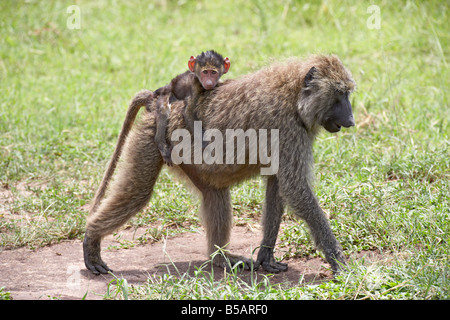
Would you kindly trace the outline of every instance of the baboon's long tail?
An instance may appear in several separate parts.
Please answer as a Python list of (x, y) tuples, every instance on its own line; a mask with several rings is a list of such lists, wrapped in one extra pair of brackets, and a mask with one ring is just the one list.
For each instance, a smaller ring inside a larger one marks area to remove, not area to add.
[(118, 139), (115, 150), (106, 170), (103, 177), (99, 187), (95, 195), (89, 214), (91, 214), (95, 212), (104, 196), (110, 181), (115, 170), (127, 137), (133, 125), (136, 118), (137, 114), (142, 106), (145, 106), (150, 103), (153, 96), (153, 92), (148, 90), (142, 90), (135, 95), (128, 108), (126, 116), (120, 133)]

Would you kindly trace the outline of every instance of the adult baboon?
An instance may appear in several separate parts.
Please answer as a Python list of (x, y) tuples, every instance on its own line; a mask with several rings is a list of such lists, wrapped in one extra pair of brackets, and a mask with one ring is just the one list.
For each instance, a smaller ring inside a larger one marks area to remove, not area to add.
[[(277, 173), (267, 177), (267, 186), (263, 222), (263, 239), (258, 254), (256, 264), (271, 272), (287, 270), (287, 265), (276, 261), (273, 252), (285, 204), (291, 208), (295, 214), (306, 221), (317, 247), (322, 250), (333, 271), (338, 271), (341, 264), (345, 264), (345, 257), (310, 186), (313, 160), (312, 149), (314, 138), (321, 126), (331, 132), (338, 132), (342, 126), (349, 127), (355, 125), (348, 95), (354, 90), (355, 84), (350, 73), (336, 56), (315, 55), (306, 60), (290, 59), (282, 63), (278, 63), (233, 81), (229, 81), (213, 90), (202, 93), (197, 102), (198, 118), (202, 120), (204, 129), (214, 128), (225, 134), (226, 129), (279, 129), (279, 169)], [(146, 111), (141, 122), (129, 137), (124, 153), (124, 162), (110, 188), (109, 193), (95, 212), (88, 217), (85, 239), (83, 245), (86, 268), (97, 274), (110, 270), (101, 259), (100, 246), (102, 237), (114, 231), (146, 205), (150, 197), (163, 161), (153, 139), (155, 132), (155, 113)], [(231, 186), (258, 174), (262, 164), (209, 164), (179, 165), (202, 193), (201, 214), (207, 237), (209, 254), (216, 250), (216, 246), (223, 247), (229, 243), (232, 223), (232, 212), (230, 190)], [(182, 102), (173, 104), (168, 129), (169, 137), (175, 129), (184, 128), (183, 107)], [(229, 260), (233, 263), (243, 258), (230, 255)], [(235, 150), (235, 155), (243, 150)]]

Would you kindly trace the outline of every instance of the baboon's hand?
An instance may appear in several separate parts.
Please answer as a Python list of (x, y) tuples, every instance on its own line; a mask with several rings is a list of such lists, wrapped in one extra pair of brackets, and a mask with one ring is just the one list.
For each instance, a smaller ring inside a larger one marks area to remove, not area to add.
[(262, 247), (261, 247), (259, 251), (258, 256), (255, 267), (258, 269), (260, 265), (266, 271), (273, 273), (278, 273), (282, 271), (286, 271), (288, 269), (288, 265), (285, 263), (283, 263), (276, 261), (274, 257), (272, 248)]
[[(327, 260), (330, 264), (334, 275), (338, 275), (341, 271), (345, 271), (348, 270), (346, 259), (343, 253), (341, 247), (340, 249), (340, 245), (337, 250), (331, 254), (330, 253), (327, 257)], [(323, 250), (327, 253), (329, 252), (327, 251)], [(328, 256), (330, 257), (329, 259)]]

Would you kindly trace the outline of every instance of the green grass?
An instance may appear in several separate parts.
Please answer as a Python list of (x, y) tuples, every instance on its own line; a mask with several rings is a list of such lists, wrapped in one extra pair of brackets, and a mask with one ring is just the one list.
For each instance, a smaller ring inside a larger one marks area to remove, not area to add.
[[(86, 213), (84, 207), (91, 199), (114, 147), (129, 100), (140, 88), (156, 89), (184, 70), (189, 56), (212, 48), (230, 57), (232, 65), (228, 78), (253, 71), (273, 60), (316, 53), (337, 53), (353, 73), (359, 89), (351, 97), (358, 126), (334, 135), (322, 132), (315, 143), (316, 192), (324, 210), (330, 214), (332, 228), (348, 255), (364, 250), (379, 250), (392, 259), (375, 263), (351, 261), (352, 269), (333, 282), (287, 287), (271, 284), (269, 277), (247, 284), (234, 274), (215, 283), (204, 269), (194, 275), (168, 275), (150, 279), (142, 286), (127, 286), (117, 278), (118, 290), (107, 294), (109, 298), (126, 298), (201, 299), (450, 299), (449, 237), (450, 233), (450, 111), (448, 97), (450, 28), (448, 24), (448, 7), (444, 2), (380, 1), (381, 29), (369, 29), (366, 24), (370, 2), (318, 1), (307, 3), (286, 0), (277, 3), (260, 1), (217, 2), (207, 1), (160, 1), (152, 2), (76, 1), (81, 10), (81, 30), (68, 29), (66, 8), (74, 3), (63, 1), (0, 1), (0, 216), (0, 246), (8, 248), (43, 246), (66, 239), (83, 237)], [(199, 228), (198, 203), (168, 171), (163, 171), (149, 206), (128, 223), (135, 226), (148, 226), (149, 231), (139, 243), (156, 241), (164, 235)], [(264, 196), (263, 181), (255, 179), (233, 189), (233, 206), (237, 223), (259, 220)], [(321, 255), (312, 247), (306, 225), (286, 215), (286, 226), (280, 233), (284, 258)], [(0, 291), (0, 297), (8, 297), (7, 288)]]

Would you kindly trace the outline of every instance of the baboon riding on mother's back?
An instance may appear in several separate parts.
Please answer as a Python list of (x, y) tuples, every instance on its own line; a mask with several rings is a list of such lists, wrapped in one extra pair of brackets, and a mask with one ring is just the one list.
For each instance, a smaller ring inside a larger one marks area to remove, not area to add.
[[(306, 221), (317, 247), (322, 250), (333, 271), (338, 271), (345, 261), (342, 249), (332, 232), (328, 222), (311, 188), (313, 156), (312, 149), (314, 139), (321, 126), (330, 132), (337, 132), (343, 127), (355, 126), (349, 96), (356, 86), (350, 73), (336, 56), (315, 55), (305, 60), (293, 59), (271, 65), (256, 72), (233, 80), (229, 80), (219, 87), (201, 94), (196, 101), (197, 118), (202, 120), (203, 130), (213, 129), (226, 135), (227, 130), (277, 130), (278, 171), (268, 176), (263, 219), (263, 238), (255, 264), (271, 272), (285, 271), (288, 265), (276, 261), (273, 252), (285, 206), (289, 206), (296, 215)], [(85, 264), (93, 273), (104, 273), (110, 270), (102, 260), (100, 254), (101, 239), (118, 228), (146, 205), (150, 198), (163, 161), (154, 139), (156, 125), (155, 114), (150, 108), (144, 112), (139, 123), (128, 138), (123, 154), (123, 160), (115, 179), (111, 183), (108, 194), (95, 211), (89, 214), (84, 243)], [(202, 194), (201, 215), (207, 237), (209, 254), (229, 243), (232, 224), (232, 212), (230, 187), (260, 173), (261, 168), (268, 165), (260, 163), (238, 162), (231, 163), (223, 161), (222, 163), (180, 164), (178, 170), (191, 180)], [(184, 128), (183, 110), (186, 102), (178, 101), (173, 104), (169, 122), (168, 137), (177, 129)], [(231, 264), (241, 260), (248, 266), (249, 259), (228, 254)], [(224, 265), (225, 260), (216, 257), (215, 263)], [(235, 149), (234, 156), (244, 151)], [(249, 143), (244, 150), (248, 156)], [(267, 152), (273, 152), (269, 143)]]

